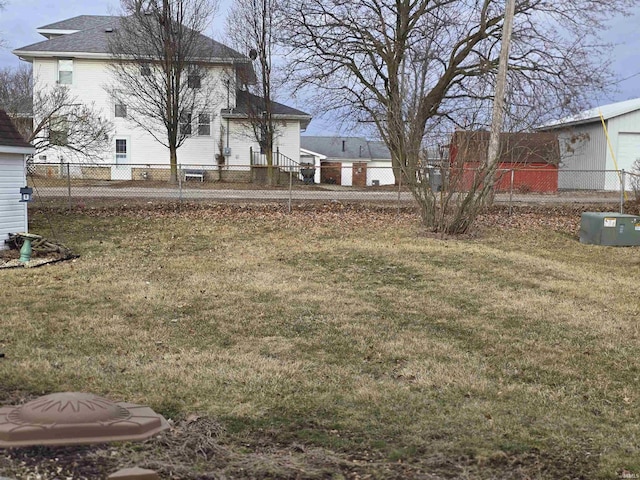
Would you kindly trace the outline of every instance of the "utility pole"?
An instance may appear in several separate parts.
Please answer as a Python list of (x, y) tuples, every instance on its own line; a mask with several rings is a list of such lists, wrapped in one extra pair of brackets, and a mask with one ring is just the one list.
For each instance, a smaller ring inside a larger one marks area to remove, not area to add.
[[(488, 168), (485, 182), (485, 188), (492, 188), (492, 186), (499, 161), (500, 137), (504, 122), (505, 104), (505, 98), (511, 38), (513, 29), (513, 21), (515, 14), (515, 0), (506, 0), (504, 21), (503, 25), (501, 46), (492, 113), (492, 120), (488, 150), (487, 155)], [(493, 200), (493, 195), (489, 195), (484, 198), (490, 199)]]

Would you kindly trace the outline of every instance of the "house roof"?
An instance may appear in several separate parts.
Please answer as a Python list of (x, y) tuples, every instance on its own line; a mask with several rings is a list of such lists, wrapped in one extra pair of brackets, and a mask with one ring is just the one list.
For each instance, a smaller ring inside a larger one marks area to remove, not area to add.
[(380, 159), (391, 160), (390, 152), (384, 143), (379, 141), (370, 141), (364, 138), (360, 137), (320, 136), (301, 136), (301, 147), (307, 150), (320, 153), (324, 155), (329, 159), (360, 159), (367, 160)]
[[(12, 52), (20, 57), (29, 58), (40, 56), (83, 56), (110, 57), (109, 35), (113, 35), (112, 31), (118, 28), (124, 17), (112, 16), (80, 16), (54, 23), (40, 29), (58, 29), (68, 31), (79, 30), (73, 33), (68, 33), (16, 49)], [(207, 51), (207, 58), (231, 60), (250, 61), (248, 57), (204, 35), (200, 35), (202, 43), (199, 47)]]
[(75, 17), (68, 19), (52, 23), (38, 28), (37, 30), (80, 30), (85, 30), (102, 25), (110, 21), (114, 16), (90, 15), (80, 15)]
[[(236, 97), (236, 107), (231, 109), (223, 109), (221, 112), (223, 118), (247, 118), (249, 115), (264, 111), (264, 99), (260, 97), (243, 90), (238, 90)], [(302, 111), (277, 102), (272, 102), (272, 111), (275, 118), (282, 119), (292, 119), (301, 120), (304, 129), (312, 119), (311, 115)]]
[(4, 110), (0, 110), (0, 151), (11, 151), (17, 153), (32, 153), (33, 147), (23, 139), (14, 126), (11, 120)]
[[(546, 132), (537, 132), (535, 133), (501, 133), (500, 138), (500, 163), (517, 163), (530, 164), (539, 163), (557, 165), (560, 161), (560, 152), (558, 139), (556, 133)], [(490, 132), (486, 131), (455, 131), (452, 140), (452, 147), (456, 149), (455, 157), (458, 162), (481, 163), (486, 161), (488, 151)]]
[(538, 130), (548, 130), (596, 122), (600, 122), (600, 112), (606, 121), (607, 120), (635, 111), (640, 110), (640, 98), (628, 100), (601, 106), (583, 111), (575, 115), (565, 117), (555, 121), (550, 122), (542, 126), (538, 127)]

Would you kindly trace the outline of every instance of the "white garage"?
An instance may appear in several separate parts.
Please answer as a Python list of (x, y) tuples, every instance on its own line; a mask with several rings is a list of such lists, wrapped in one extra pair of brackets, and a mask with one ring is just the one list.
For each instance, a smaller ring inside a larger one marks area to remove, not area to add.
[(634, 162), (640, 157), (640, 98), (589, 109), (573, 116), (564, 118), (539, 128), (539, 130), (556, 132), (559, 138), (561, 155), (561, 162), (559, 167), (558, 184), (559, 189), (609, 190), (614, 191), (620, 190), (621, 170), (632, 171)]
[(27, 203), (21, 201), (20, 189), (26, 186), (26, 156), (33, 153), (34, 149), (23, 139), (14, 127), (6, 113), (0, 109), (0, 249), (6, 248), (5, 242), (9, 233), (26, 232), (28, 228), (27, 209)]

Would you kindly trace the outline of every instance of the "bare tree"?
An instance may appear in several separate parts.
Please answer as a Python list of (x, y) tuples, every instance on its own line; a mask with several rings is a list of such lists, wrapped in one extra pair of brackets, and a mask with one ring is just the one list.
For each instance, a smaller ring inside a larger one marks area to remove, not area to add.
[(246, 95), (247, 122), (249, 129), (261, 148), (261, 153), (265, 154), (268, 172), (268, 184), (274, 184), (273, 158), (273, 152), (275, 140), (277, 133), (277, 125), (273, 118), (274, 113), (272, 97), (273, 91), (272, 71), (273, 67), (274, 31), (278, 6), (276, 0), (235, 0), (227, 17), (227, 35), (237, 49), (243, 52), (248, 52), (252, 58), (257, 59), (258, 67), (255, 72), (257, 79), (247, 78), (241, 80), (252, 95)]
[(43, 152), (56, 151), (67, 160), (86, 161), (98, 161), (103, 159), (105, 152), (109, 151), (113, 129), (111, 122), (101, 117), (93, 103), (88, 104), (82, 102), (72, 94), (69, 88), (64, 85), (55, 85), (49, 89), (37, 89), (33, 98), (33, 129), (30, 135), (25, 138), (34, 146), (36, 155)]
[(111, 36), (109, 48), (114, 61), (110, 65), (113, 81), (107, 88), (117, 103), (126, 107), (128, 121), (149, 134), (169, 150), (171, 173), (170, 181), (175, 182), (177, 178), (177, 150), (191, 134), (192, 115), (210, 115), (214, 103), (214, 78), (210, 75), (208, 64), (215, 53), (219, 53), (220, 45), (202, 34), (208, 26), (217, 9), (217, 0), (122, 0), (121, 4), (123, 16)]
[(22, 62), (17, 68), (7, 67), (0, 69), (0, 107), (8, 113), (11, 118), (15, 119), (21, 117), (31, 117), (33, 114), (33, 93), (32, 70), (30, 65)]
[[(286, 9), (289, 28), (286, 43), (290, 48), (290, 73), (301, 87), (310, 85), (316, 88), (325, 108), (359, 121), (370, 122), (390, 150), (396, 178), (408, 185), (420, 205), (424, 222), (432, 230), (459, 234), (470, 227), (477, 211), (473, 206), (483, 201), (484, 183), (492, 178), (481, 173), (470, 191), (444, 196), (431, 190), (420, 154), (428, 137), (449, 130), (488, 127), (498, 64), (505, 3), (495, 0), (361, 0), (346, 2), (340, 0), (288, 0)], [(511, 130), (525, 129), (561, 113), (580, 109), (592, 93), (610, 81), (603, 66), (606, 62), (593, 36), (604, 27), (605, 18), (639, 2), (635, 0), (567, 0), (562, 2), (518, 1), (516, 6), (509, 71), (508, 110), (504, 125)]]
[[(7, 2), (6, 0), (0, 0), (0, 11), (4, 10), (6, 6)], [(0, 48), (5, 46), (5, 40), (0, 35)]]
[(6, 111), (23, 137), (34, 146), (36, 155), (53, 150), (65, 158), (81, 161), (88, 161), (101, 159), (110, 146), (112, 127), (111, 123), (102, 117), (93, 104), (84, 104), (71, 93), (68, 87), (58, 84), (48, 88), (39, 88), (34, 92), (31, 66), (21, 65), (15, 69), (7, 68), (0, 70), (0, 108)]

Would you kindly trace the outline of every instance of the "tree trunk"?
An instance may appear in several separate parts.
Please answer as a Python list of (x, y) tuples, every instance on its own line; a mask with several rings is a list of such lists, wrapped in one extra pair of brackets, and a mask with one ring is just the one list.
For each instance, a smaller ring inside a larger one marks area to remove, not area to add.
[(275, 183), (275, 170), (273, 164), (273, 152), (272, 148), (267, 148), (266, 152), (265, 152), (267, 164), (267, 184), (272, 187)]
[(177, 148), (174, 146), (170, 146), (170, 176), (169, 183), (176, 183), (178, 179), (177, 164)]

